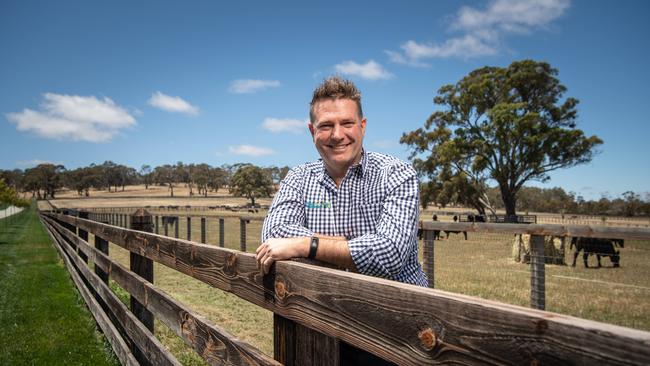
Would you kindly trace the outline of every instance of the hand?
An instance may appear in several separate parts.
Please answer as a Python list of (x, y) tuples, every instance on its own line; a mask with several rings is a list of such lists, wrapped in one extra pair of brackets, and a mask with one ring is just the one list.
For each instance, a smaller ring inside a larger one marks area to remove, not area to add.
[(271, 238), (257, 248), (256, 253), (256, 257), (258, 269), (262, 269), (264, 274), (268, 273), (271, 266), (275, 261), (298, 257), (306, 257), (309, 250), (309, 237), (295, 237), (293, 238)]

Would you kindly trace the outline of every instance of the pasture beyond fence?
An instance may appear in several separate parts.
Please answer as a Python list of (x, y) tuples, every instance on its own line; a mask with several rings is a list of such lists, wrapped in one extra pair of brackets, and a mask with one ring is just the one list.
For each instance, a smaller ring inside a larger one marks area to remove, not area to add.
[[(542, 311), (428, 289), (294, 261), (277, 262), (269, 275), (262, 276), (257, 268), (253, 254), (151, 233), (155, 219), (141, 211), (128, 219), (131, 230), (101, 222), (102, 217), (92, 215), (91, 219), (51, 212), (42, 212), (42, 218), (83, 297), (123, 364), (179, 364), (152, 334), (154, 316), (170, 328), (210, 364), (337, 364), (348, 357), (352, 346), (397, 364), (419, 365), (443, 362), (474, 364), (650, 364), (650, 333)], [(272, 358), (234, 337), (217, 325), (213, 325), (156, 287), (152, 269), (152, 261), (157, 262), (274, 312), (274, 354)], [(547, 225), (424, 223), (425, 248), (433, 248), (435, 230), (500, 231), (538, 235), (562, 235), (648, 238), (648, 230), (604, 230), (600, 228), (563, 227)], [(108, 255), (108, 241), (131, 252), (129, 269), (112, 260)], [(131, 294), (131, 310), (123, 305), (107, 285), (109, 277)], [(432, 272), (433, 250), (425, 249), (425, 266), (430, 276)], [(87, 242), (88, 232), (95, 236), (94, 247)], [(94, 264), (94, 272), (90, 270), (89, 262)]]

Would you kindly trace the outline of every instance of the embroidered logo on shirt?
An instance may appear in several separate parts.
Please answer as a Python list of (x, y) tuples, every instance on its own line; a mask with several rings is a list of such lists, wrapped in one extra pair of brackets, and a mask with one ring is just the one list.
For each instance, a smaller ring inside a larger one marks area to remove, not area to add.
[(332, 208), (332, 206), (331, 202), (322, 202), (310, 201), (306, 201), (305, 206), (307, 208), (317, 209), (326, 208)]

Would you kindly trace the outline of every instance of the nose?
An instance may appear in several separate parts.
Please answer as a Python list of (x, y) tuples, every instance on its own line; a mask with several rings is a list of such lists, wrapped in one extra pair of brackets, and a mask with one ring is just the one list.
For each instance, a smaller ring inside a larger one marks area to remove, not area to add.
[(330, 138), (337, 141), (343, 139), (343, 132), (341, 126), (337, 124), (333, 124), (335, 125), (333, 126)]

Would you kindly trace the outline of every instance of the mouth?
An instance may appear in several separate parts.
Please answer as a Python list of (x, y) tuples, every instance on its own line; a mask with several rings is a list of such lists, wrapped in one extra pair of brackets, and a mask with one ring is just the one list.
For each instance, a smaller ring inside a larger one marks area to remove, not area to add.
[(328, 145), (325, 145), (330, 149), (334, 151), (344, 151), (347, 147), (351, 145), (353, 143), (349, 143), (347, 144)]

